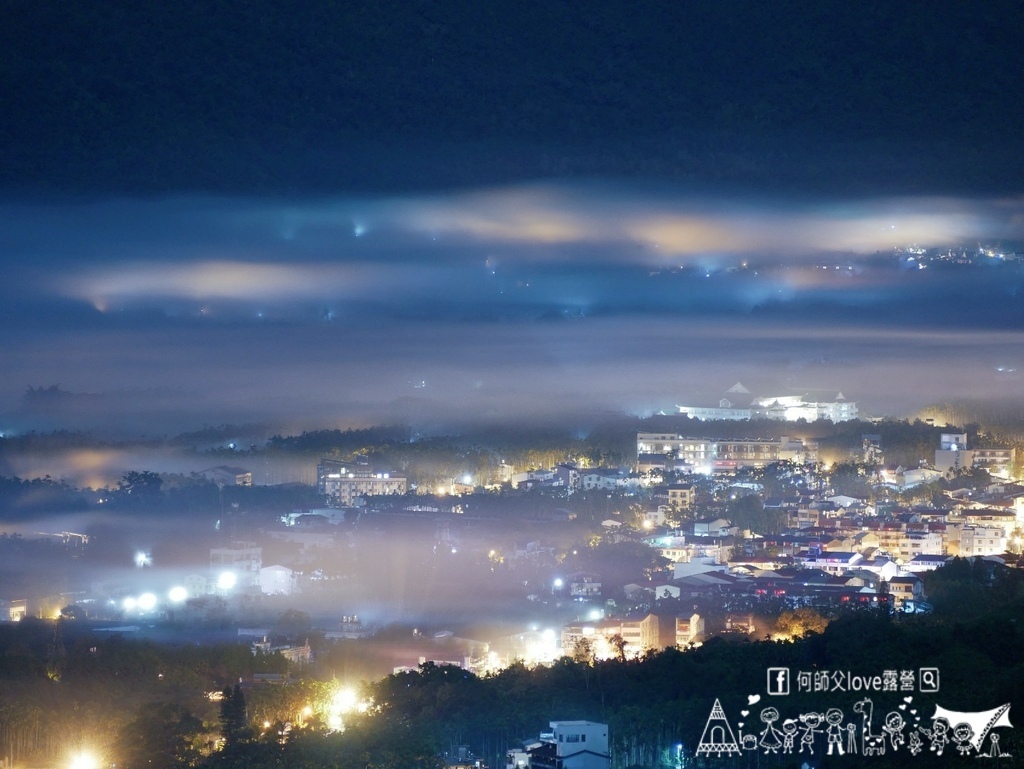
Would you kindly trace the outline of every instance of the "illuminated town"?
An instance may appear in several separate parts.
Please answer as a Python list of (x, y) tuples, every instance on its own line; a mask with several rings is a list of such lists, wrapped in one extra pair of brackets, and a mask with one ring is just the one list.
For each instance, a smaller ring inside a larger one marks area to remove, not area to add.
[(1024, 45), (1024, 5), (1006, 0), (926, 3), (494, 2), (68, 3), (6, 3), (0, 38), (0, 769), (687, 769), (1024, 765), (1024, 343)]

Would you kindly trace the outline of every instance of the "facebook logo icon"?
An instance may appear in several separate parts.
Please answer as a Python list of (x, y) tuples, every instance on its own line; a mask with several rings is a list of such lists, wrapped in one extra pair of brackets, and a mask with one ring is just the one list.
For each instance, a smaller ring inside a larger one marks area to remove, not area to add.
[(790, 691), (789, 669), (785, 667), (772, 667), (767, 669), (767, 693), (770, 695), (788, 695)]

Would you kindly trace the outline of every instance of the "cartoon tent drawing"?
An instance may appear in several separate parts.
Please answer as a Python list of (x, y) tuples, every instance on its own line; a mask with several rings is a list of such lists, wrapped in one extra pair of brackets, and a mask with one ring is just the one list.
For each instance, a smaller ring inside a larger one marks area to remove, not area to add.
[(970, 742), (976, 751), (980, 752), (981, 746), (991, 730), (997, 727), (1012, 727), (1008, 714), (1010, 702), (992, 710), (976, 712), (961, 712), (948, 710), (937, 705), (932, 720), (944, 718), (952, 728), (961, 723), (969, 724), (972, 728), (974, 735)]
[(717, 756), (736, 754), (740, 756), (741, 752), (732, 730), (718, 699), (716, 698), (698, 746), (695, 755), (709, 755), (713, 753)]

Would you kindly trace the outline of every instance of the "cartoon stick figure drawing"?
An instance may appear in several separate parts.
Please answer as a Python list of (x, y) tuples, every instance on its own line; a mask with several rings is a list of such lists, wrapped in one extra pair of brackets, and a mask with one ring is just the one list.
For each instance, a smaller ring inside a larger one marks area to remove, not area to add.
[(949, 723), (943, 718), (938, 718), (934, 720), (932, 729), (927, 729), (923, 727), (918, 727), (923, 733), (929, 737), (930, 743), (930, 750), (941, 756), (945, 747), (950, 741), (948, 737)]
[(838, 755), (843, 755), (844, 753), (842, 742), (844, 728), (840, 725), (843, 719), (843, 712), (837, 708), (830, 708), (825, 715), (825, 720), (828, 725), (826, 729), (828, 748), (827, 755), (833, 755), (833, 747), (837, 750)]
[(991, 735), (991, 741), (989, 753), (989, 757), (998, 758), (1008, 755), (1001, 752), (998, 744), (999, 742), (999, 735), (993, 732)]
[(898, 746), (904, 744), (905, 740), (902, 731), (905, 725), (904, 719), (900, 713), (896, 711), (892, 711), (886, 717), (882, 730), (889, 735), (892, 748), (894, 751), (898, 749)]
[(847, 753), (852, 754), (857, 754), (857, 749), (856, 734), (857, 728), (854, 723), (851, 722), (846, 725), (847, 737)]
[(921, 752), (923, 745), (920, 735), (917, 731), (911, 731), (908, 737), (908, 748), (912, 755), (917, 755)]
[(792, 719), (788, 719), (782, 724), (783, 740), (783, 753), (793, 753), (795, 738), (798, 728), (796, 721)]
[(813, 756), (814, 751), (813, 747), (816, 734), (820, 733), (820, 727), (823, 722), (823, 718), (820, 713), (813, 712), (805, 714), (801, 714), (799, 718), (804, 725), (804, 730), (801, 739), (800, 753), (803, 753), (805, 746)]
[(779, 737), (779, 731), (775, 729), (774, 724), (780, 717), (777, 709), (772, 706), (761, 711), (761, 721), (766, 724), (766, 728), (761, 734), (759, 745), (765, 749), (765, 754), (772, 753), (777, 753), (779, 749), (783, 744)]
[(962, 756), (970, 752), (972, 748), (970, 742), (974, 735), (973, 727), (966, 723), (960, 723), (952, 730), (953, 742), (957, 745), (957, 749)]

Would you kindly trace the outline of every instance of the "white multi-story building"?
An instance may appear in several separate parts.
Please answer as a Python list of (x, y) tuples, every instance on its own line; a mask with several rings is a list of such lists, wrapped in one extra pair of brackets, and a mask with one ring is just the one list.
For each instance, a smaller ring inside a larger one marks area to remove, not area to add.
[(688, 617), (684, 615), (676, 617), (676, 645), (680, 647), (684, 647), (696, 641), (696, 639), (704, 633), (705, 625), (704, 619), (698, 613), (694, 613)]
[[(253, 542), (235, 542), (232, 547), (210, 548), (210, 563), (213, 574), (213, 584), (217, 584), (224, 590), (237, 588), (246, 591), (257, 591), (260, 586), (260, 571), (262, 567), (262, 549)], [(232, 578), (223, 579), (224, 574), (230, 574)]]
[(682, 434), (638, 432), (637, 437), (637, 454), (659, 454), (683, 461), (691, 472), (707, 474), (717, 471), (727, 471), (743, 467), (761, 467), (778, 461), (790, 461), (800, 464), (816, 461), (816, 444), (784, 436), (779, 439), (739, 439), (717, 440), (689, 437)]
[(332, 460), (322, 460), (318, 465), (318, 491), (329, 499), (330, 503), (338, 507), (347, 507), (352, 506), (357, 497), (399, 494), (404, 494), (407, 490), (407, 480), (405, 476), (388, 473), (374, 472), (368, 465), (344, 463)]
[(967, 433), (946, 433), (940, 435), (940, 448), (935, 451), (935, 469), (945, 474), (954, 474), (963, 469), (981, 468), (987, 471), (994, 477), (1008, 479), (1013, 477), (1015, 458), (1015, 449), (994, 447), (969, 449), (967, 443)]
[(722, 420), (748, 420), (754, 417), (754, 410), (750, 408), (735, 407), (730, 399), (724, 398), (719, 401), (718, 407), (707, 407), (676, 405), (679, 413), (685, 416), (703, 421)]
[[(648, 652), (660, 650), (675, 643), (674, 622), (659, 618), (656, 614), (650, 613), (642, 617), (628, 618), (614, 618), (566, 624), (562, 629), (560, 642), (563, 655), (572, 655), (580, 646), (581, 642), (588, 646), (596, 659), (612, 659), (622, 654), (628, 658), (636, 658)], [(698, 632), (703, 632), (702, 621)], [(621, 653), (617, 646), (622, 643)]]
[(858, 410), (856, 402), (848, 401), (840, 391), (831, 401), (820, 401), (810, 395), (794, 396), (772, 396), (754, 399), (752, 409), (757, 417), (781, 421), (795, 421), (803, 419), (809, 422), (821, 420), (830, 421), (836, 423), (858, 419)]
[[(999, 526), (963, 526), (959, 531), (959, 541), (954, 554), (963, 557), (994, 555), (1005, 553), (1007, 546), (1007, 540), (1004, 530)], [(951, 542), (951, 552), (954, 548)]]
[(945, 552), (942, 532), (936, 531), (906, 531), (898, 540), (896, 552), (891, 553), (905, 563), (920, 555), (937, 555)]
[(296, 590), (296, 575), (292, 569), (279, 565), (272, 565), (261, 569), (259, 573), (259, 582), (262, 593), (266, 595), (292, 595)]
[(696, 487), (692, 484), (673, 484), (668, 486), (667, 493), (669, 504), (669, 508), (675, 511), (680, 511), (692, 509), (696, 496)]
[(609, 769), (611, 764), (607, 724), (584, 721), (551, 721), (551, 733), (541, 734), (539, 740), (528, 742), (522, 750), (509, 750), (506, 765), (512, 769)]
[(715, 442), (709, 439), (688, 437), (675, 433), (660, 433), (638, 432), (637, 437), (637, 445), (638, 455), (642, 454), (661, 455), (684, 461), (688, 470), (701, 472), (703, 468), (710, 468), (710, 461), (714, 458)]
[[(823, 393), (817, 394), (806, 392), (799, 395), (777, 395), (752, 398), (748, 405), (736, 404), (728, 397), (721, 399), (717, 407), (676, 405), (680, 414), (699, 420), (736, 420), (765, 419), (783, 421), (795, 421), (803, 419), (809, 422), (820, 420), (839, 422), (858, 419), (858, 410), (856, 402), (847, 400), (841, 391), (830, 398)], [(751, 392), (739, 382), (727, 391), (726, 395), (736, 399), (743, 399)]]
[[(550, 725), (555, 741), (559, 747), (557, 753), (563, 767), (568, 769), (572, 766), (581, 769), (585, 767), (607, 766), (609, 741), (607, 724), (585, 721), (551, 721)], [(583, 752), (591, 753), (603, 760), (597, 762), (591, 761), (587, 762), (579, 761), (567, 763), (568, 759)]]

